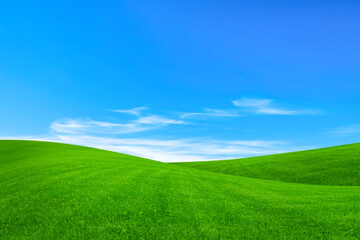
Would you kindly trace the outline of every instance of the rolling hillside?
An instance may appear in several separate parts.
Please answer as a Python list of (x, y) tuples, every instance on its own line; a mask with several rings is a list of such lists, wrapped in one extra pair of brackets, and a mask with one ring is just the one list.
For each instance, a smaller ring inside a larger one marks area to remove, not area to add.
[(168, 164), (122, 154), (91, 148), (55, 143), (27, 141), (0, 141), (0, 239), (7, 239), (242, 239), (360, 239), (360, 204), (360, 186), (332, 186), (301, 184), (264, 180), (223, 174), (195, 169), (173, 164)]
[(313, 184), (334, 185), (339, 185), (360, 186), (360, 143), (346, 145), (305, 151), (288, 153), (264, 156), (240, 159), (216, 161), (196, 162), (176, 163), (183, 166), (232, 175), (249, 177), (261, 179), (273, 180), (289, 182)]

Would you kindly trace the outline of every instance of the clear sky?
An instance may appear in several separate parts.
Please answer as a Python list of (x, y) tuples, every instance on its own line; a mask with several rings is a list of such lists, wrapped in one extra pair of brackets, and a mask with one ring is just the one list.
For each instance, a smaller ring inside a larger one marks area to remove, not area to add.
[(2, 2), (0, 10), (0, 135), (2, 139), (34, 139), (64, 142), (103, 148), (164, 161), (183, 161), (234, 158), (360, 142), (360, 1), (319, 1), (315, 0), (289, 1), (274, 0), (244, 1), (77, 1), (13, 1)]

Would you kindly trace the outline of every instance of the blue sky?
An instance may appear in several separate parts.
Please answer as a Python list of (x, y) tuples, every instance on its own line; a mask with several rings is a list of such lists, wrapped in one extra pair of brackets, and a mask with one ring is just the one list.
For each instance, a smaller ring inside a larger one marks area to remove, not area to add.
[(360, 1), (144, 1), (14, 1), (3, 2), (0, 13), (0, 135), (1, 139), (32, 139), (64, 142), (103, 148), (164, 161), (185, 161), (236, 158), (358, 142), (360, 137)]

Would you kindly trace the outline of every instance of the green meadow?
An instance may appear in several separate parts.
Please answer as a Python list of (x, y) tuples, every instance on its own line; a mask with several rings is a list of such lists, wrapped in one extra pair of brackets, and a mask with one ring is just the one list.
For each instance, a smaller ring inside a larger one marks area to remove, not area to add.
[(181, 165), (193, 168), (239, 176), (270, 180), (311, 184), (333, 185), (354, 186), (360, 186), (360, 143), (352, 144), (306, 151), (287, 153), (241, 159), (219, 161), (177, 163)]
[(244, 159), (208, 162), (170, 164), (108, 151), (85, 147), (56, 143), (29, 141), (4, 141), (0, 142), (0, 239), (302, 239), (360, 239), (360, 144), (355, 144), (316, 150)]

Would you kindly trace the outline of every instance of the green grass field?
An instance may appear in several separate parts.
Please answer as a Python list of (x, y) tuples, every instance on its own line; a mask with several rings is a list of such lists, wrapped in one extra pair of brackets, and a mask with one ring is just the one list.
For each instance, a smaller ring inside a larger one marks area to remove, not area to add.
[(0, 141), (0, 239), (303, 239), (360, 239), (360, 195), (359, 158), (358, 145), (351, 145), (335, 148), (257, 158), (228, 161), (217, 163), (169, 164), (117, 153), (96, 149), (56, 143), (25, 141)]
[(183, 166), (205, 170), (209, 171), (241, 176), (263, 179), (290, 182), (313, 184), (354, 186), (360, 186), (360, 143), (346, 145), (312, 150), (297, 152), (272, 155), (240, 159), (216, 161), (199, 162), (177, 163)]

